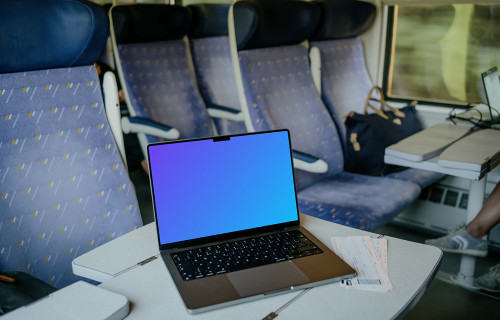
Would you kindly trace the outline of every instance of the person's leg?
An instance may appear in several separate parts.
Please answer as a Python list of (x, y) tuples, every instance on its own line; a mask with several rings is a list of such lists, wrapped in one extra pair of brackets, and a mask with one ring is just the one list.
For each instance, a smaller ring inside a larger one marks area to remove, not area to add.
[[(477, 238), (481, 238), (487, 235), (492, 228), (500, 222), (500, 183), (498, 183), (484, 204), (477, 216), (468, 224), (466, 228), (469, 233)], [(490, 268), (490, 271), (476, 278), (474, 282), (475, 286), (487, 291), (494, 292), (500, 292), (500, 263)]]
[(483, 257), (487, 255), (488, 246), (487, 241), (483, 239), (496, 224), (500, 222), (500, 183), (497, 183), (494, 189), (475, 218), (467, 225), (460, 225), (456, 227), (446, 236), (436, 239), (426, 240), (426, 244), (433, 245), (440, 248), (444, 251), (466, 254)]
[[(447, 235), (437, 239), (426, 240), (426, 243), (440, 248), (444, 251), (467, 254), (477, 256), (486, 256), (488, 248), (488, 242), (482, 238), (487, 235), (492, 228), (500, 222), (500, 181), (491, 193), (476, 217), (468, 224), (458, 226)], [(473, 284), (478, 288), (492, 292), (500, 292), (500, 263), (492, 267), (487, 273), (476, 278)]]
[(477, 238), (481, 238), (487, 235), (494, 226), (500, 222), (500, 183), (499, 182), (491, 193), (478, 214), (466, 227), (467, 232), (471, 235)]
[(477, 238), (473, 236), (467, 232), (465, 224), (461, 224), (450, 230), (448, 234), (442, 237), (435, 239), (429, 239), (425, 241), (426, 244), (435, 246), (446, 252), (464, 254), (480, 257), (485, 257), (488, 252), (488, 245), (487, 241), (481, 238)]

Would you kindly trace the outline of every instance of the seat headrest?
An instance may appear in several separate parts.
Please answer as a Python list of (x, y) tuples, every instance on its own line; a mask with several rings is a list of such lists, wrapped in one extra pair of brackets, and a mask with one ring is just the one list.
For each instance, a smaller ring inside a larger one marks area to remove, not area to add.
[(191, 10), (193, 19), (189, 35), (190, 38), (201, 38), (219, 36), (223, 36), (228, 34), (228, 29), (227, 20), (229, 8), (229, 4), (196, 4), (186, 6)]
[(176, 5), (156, 4), (139, 4), (135, 5), (122, 5), (111, 7), (111, 16), (116, 42), (119, 44), (149, 42), (176, 40), (183, 38), (187, 34), (191, 24), (192, 18), (191, 12), (188, 8)]
[(6, 73), (59, 68), (93, 64), (99, 57), (107, 41), (109, 26), (107, 16), (100, 6), (91, 2), (82, 0), (2, 0), (0, 12), (0, 73)]
[(277, 46), (291, 45), (300, 43), (308, 38), (316, 28), (320, 16), (319, 7), (305, 1), (287, 0), (242, 0), (234, 3), (233, 8), (236, 40), (238, 50), (243, 50)]
[(102, 4), (101, 7), (106, 11), (104, 12), (109, 13), (110, 10), (113, 4), (114, 3), (104, 3), (106, 4)]
[(376, 16), (376, 7), (371, 3), (359, 1), (347, 0), (317, 0), (312, 2), (321, 8), (321, 18), (317, 28), (310, 40), (315, 41), (339, 39), (356, 37), (366, 31), (374, 23)]

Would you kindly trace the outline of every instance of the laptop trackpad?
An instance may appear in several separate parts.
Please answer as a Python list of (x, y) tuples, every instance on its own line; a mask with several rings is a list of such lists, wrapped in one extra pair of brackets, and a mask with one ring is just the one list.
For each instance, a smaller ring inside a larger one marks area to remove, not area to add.
[(309, 282), (309, 278), (296, 266), (292, 262), (288, 261), (285, 263), (276, 263), (246, 270), (227, 274), (227, 276), (239, 294), (243, 297), (264, 293), (292, 286), (295, 286)]

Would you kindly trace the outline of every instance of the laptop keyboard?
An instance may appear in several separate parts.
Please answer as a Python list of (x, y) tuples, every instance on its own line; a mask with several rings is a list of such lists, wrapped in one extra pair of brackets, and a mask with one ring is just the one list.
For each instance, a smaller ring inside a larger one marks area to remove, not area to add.
[(192, 280), (264, 265), (273, 263), (308, 256), (324, 252), (298, 230), (290, 231), (268, 235), (237, 241), (173, 253), (170, 254), (184, 281)]

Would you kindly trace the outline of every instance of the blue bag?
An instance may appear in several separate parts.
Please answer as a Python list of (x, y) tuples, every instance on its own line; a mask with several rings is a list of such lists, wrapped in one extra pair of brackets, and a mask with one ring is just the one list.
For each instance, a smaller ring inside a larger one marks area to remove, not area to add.
[[(367, 98), (363, 114), (352, 112), (348, 115), (345, 121), (346, 135), (346, 153), (345, 170), (351, 172), (380, 176), (385, 174), (403, 169), (403, 167), (385, 164), (384, 159), (385, 148), (421, 130), (422, 126), (416, 114), (415, 101), (400, 109), (393, 108), (386, 103), (384, 99), (383, 93), (380, 87), (375, 86), (370, 91)], [(379, 91), (380, 99), (372, 98), (373, 91)], [(380, 105), (380, 109), (375, 107), (369, 102), (376, 101)], [(372, 109), (375, 113), (367, 114), (368, 108)]]

